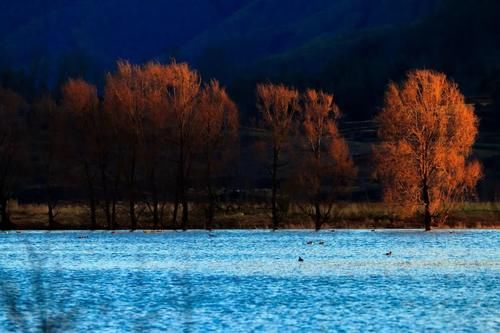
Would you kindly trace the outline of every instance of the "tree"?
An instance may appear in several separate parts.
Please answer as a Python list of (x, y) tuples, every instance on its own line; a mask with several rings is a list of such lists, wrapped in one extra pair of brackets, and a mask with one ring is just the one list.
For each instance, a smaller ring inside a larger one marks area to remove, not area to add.
[(385, 95), (384, 108), (376, 119), (380, 127), (378, 133), (381, 143), (374, 147), (377, 177), (381, 180), (384, 191), (384, 200), (403, 208), (409, 213), (414, 213), (423, 205), (425, 230), (430, 230), (433, 223), (443, 223), (453, 205), (472, 194), (481, 175), (481, 167), (479, 162), (470, 159), (473, 144), (477, 135), (478, 121), (472, 106), (466, 104), (458, 86), (443, 74), (427, 70), (415, 70), (408, 73), (406, 81), (399, 85), (391, 83)]
[(144, 122), (147, 110), (146, 85), (145, 77), (141, 66), (131, 64), (125, 61), (119, 61), (117, 65), (117, 71), (113, 74), (108, 74), (106, 81), (105, 92), (105, 108), (112, 118), (120, 148), (125, 174), (125, 179), (129, 204), (129, 216), (132, 229), (136, 229), (138, 221), (136, 207), (138, 200), (138, 159), (141, 147), (144, 141)]
[(284, 166), (283, 157), (284, 150), (289, 141), (293, 123), (294, 116), (297, 110), (298, 102), (298, 94), (297, 90), (289, 88), (283, 85), (265, 84), (259, 84), (257, 87), (257, 107), (260, 112), (265, 128), (269, 133), (270, 145), (272, 152), (271, 163), (270, 167), (272, 182), (272, 220), (273, 230), (278, 229), (283, 209), (279, 209), (277, 202), (279, 186), (279, 171)]
[(144, 141), (145, 149), (142, 149), (141, 156), (144, 163), (146, 196), (145, 197), (146, 204), (151, 214), (153, 222), (153, 227), (156, 228), (163, 222), (163, 213), (165, 204), (163, 187), (169, 175), (169, 168), (167, 164), (167, 157), (169, 150), (167, 124), (169, 110), (166, 97), (169, 80), (169, 69), (167, 65), (162, 65), (155, 62), (151, 62), (142, 67), (145, 84), (146, 105), (145, 106), (146, 110), (144, 122)]
[(65, 163), (67, 155), (67, 147), (64, 123), (64, 115), (50, 94), (44, 94), (35, 101), (32, 106), (33, 110), (30, 132), (32, 139), (31, 143), (32, 147), (31, 152), (34, 154), (33, 159), (36, 163), (36, 172), (35, 177), (41, 181), (47, 205), (47, 209), (48, 224), (50, 229), (61, 226), (55, 221), (58, 214), (57, 205), (61, 195), (59, 186), (67, 175), (67, 167)]
[(23, 160), (22, 152), (24, 151), (23, 138), (23, 124), (20, 113), (26, 106), (25, 101), (18, 95), (12, 91), (0, 88), (0, 228), (5, 229), (11, 227), (11, 221), (8, 208), (8, 203), (13, 194), (20, 175), (19, 171)]
[(97, 226), (97, 186), (98, 170), (96, 160), (96, 152), (100, 144), (100, 139), (98, 129), (100, 125), (99, 106), (99, 101), (97, 95), (97, 91), (95, 87), (80, 79), (76, 80), (70, 79), (62, 86), (62, 104), (63, 110), (71, 115), (70, 122), (66, 127), (71, 127), (72, 131), (71, 140), (72, 150), (72, 159), (77, 160), (79, 167), (78, 174), (82, 175), (84, 187), (86, 185), (90, 213), (91, 227), (94, 230)]
[(299, 201), (299, 206), (311, 217), (315, 224), (315, 229), (320, 230), (322, 225), (330, 219), (332, 210), (337, 196), (348, 191), (348, 188), (355, 176), (356, 169), (350, 156), (347, 144), (337, 128), (337, 120), (340, 115), (339, 110), (333, 100), (333, 95), (310, 89), (305, 92), (303, 99), (303, 107), (300, 119), (302, 129), (301, 136), (306, 148), (302, 152), (297, 175), (299, 199), (305, 199), (306, 205)]
[(179, 202), (182, 206), (182, 215), (181, 228), (186, 231), (188, 220), (188, 204), (187, 191), (189, 183), (194, 152), (197, 147), (197, 139), (199, 138), (197, 117), (199, 96), (201, 81), (199, 74), (195, 71), (191, 70), (186, 63), (180, 63), (172, 62), (168, 67), (168, 82), (166, 98), (169, 111), (169, 136), (170, 142), (176, 150), (177, 156), (176, 161), (177, 165), (176, 186), (173, 219), (173, 226), (176, 227)]
[(215, 170), (223, 162), (229, 150), (234, 144), (237, 139), (238, 129), (238, 112), (235, 104), (216, 80), (213, 80), (204, 86), (200, 96), (198, 121), (200, 125), (200, 141), (205, 168), (205, 183), (207, 191), (208, 200), (206, 229), (211, 230), (215, 212), (215, 193), (213, 187), (212, 180)]

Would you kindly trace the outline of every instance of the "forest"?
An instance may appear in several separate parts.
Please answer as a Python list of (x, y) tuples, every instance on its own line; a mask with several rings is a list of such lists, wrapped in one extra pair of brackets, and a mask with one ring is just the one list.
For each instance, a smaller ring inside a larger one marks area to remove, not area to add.
[[(379, 205), (359, 211), (350, 226), (412, 226), (424, 224), (426, 230), (447, 224), (458, 206), (478, 200), (476, 186), (485, 174), (472, 149), (478, 135), (479, 119), (455, 83), (444, 74), (427, 70), (410, 70), (405, 81), (389, 85), (385, 94), (383, 109), (374, 121), (378, 138), (368, 145), (367, 152), (355, 156), (340, 127), (342, 114), (333, 93), (309, 88), (302, 91), (279, 83), (263, 82), (254, 87), (255, 105), (258, 115), (252, 126), (241, 126), (238, 107), (224, 87), (215, 79), (204, 80), (198, 72), (185, 63), (173, 61), (169, 63), (149, 62), (141, 66), (119, 60), (116, 70), (107, 74), (103, 95), (99, 95), (96, 86), (80, 78), (69, 79), (61, 86), (59, 95), (44, 94), (30, 103), (13, 90), (2, 88), (0, 92), (0, 171), (0, 208), (2, 228), (27, 228), (152, 229), (227, 228), (242, 226), (241, 221), (251, 220), (245, 227), (281, 228), (294, 226), (297, 221), (318, 230), (325, 226), (339, 225), (350, 217), (342, 216), (356, 203)], [(491, 204), (481, 218), (486, 223), (496, 223), (497, 205)]]

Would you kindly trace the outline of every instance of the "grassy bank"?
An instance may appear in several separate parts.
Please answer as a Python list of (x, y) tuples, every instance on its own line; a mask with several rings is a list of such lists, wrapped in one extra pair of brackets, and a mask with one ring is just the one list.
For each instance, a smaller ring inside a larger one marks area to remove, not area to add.
[[(333, 216), (330, 222), (324, 225), (324, 229), (335, 228), (370, 229), (375, 228), (422, 228), (422, 221), (418, 216), (409, 218), (401, 218), (392, 214), (386, 206), (381, 203), (348, 203), (335, 207)], [(244, 204), (227, 204), (219, 205), (214, 223), (214, 229), (265, 229), (271, 227), (270, 206), (263, 204), (242, 203)], [(483, 203), (465, 203), (458, 206), (451, 214), (443, 228), (500, 228), (500, 202), (485, 202)], [(15, 229), (48, 229), (47, 210), (46, 205), (19, 205), (12, 202), (9, 208), (12, 222)], [(56, 220), (60, 229), (89, 229), (89, 212), (85, 205), (76, 203), (66, 203), (58, 205)], [(281, 227), (287, 229), (313, 229), (314, 225), (310, 218), (297, 206), (291, 205)], [(190, 229), (203, 229), (205, 221), (204, 207), (200, 205), (190, 205)], [(150, 215), (146, 206), (139, 206), (139, 223), (138, 228), (143, 229), (153, 228)], [(120, 205), (117, 214), (117, 219), (120, 229), (129, 229), (129, 223), (126, 207)], [(171, 229), (171, 206), (165, 206), (163, 228)], [(98, 218), (98, 228), (107, 229), (104, 216), (99, 213)]]

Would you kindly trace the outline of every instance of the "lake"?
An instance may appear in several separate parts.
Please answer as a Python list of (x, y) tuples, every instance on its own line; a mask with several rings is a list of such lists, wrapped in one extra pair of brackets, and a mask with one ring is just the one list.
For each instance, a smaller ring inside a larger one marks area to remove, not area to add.
[(456, 332), (500, 332), (500, 231), (486, 230), (448, 230), (425, 232), (418, 230), (344, 230), (315, 232), (311, 231), (201, 231), (150, 233), (137, 232), (6, 232), (0, 233), (0, 331), (4, 332), (137, 332), (328, 332), (332, 331), (353, 332), (439, 331)]

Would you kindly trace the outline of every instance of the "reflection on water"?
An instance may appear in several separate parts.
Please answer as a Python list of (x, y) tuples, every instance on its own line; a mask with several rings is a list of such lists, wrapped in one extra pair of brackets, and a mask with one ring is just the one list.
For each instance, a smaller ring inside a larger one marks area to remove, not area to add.
[[(115, 332), (120, 331), (245, 331), (387, 331), (469, 331), (500, 332), (500, 231), (396, 231), (326, 231), (317, 233), (308, 231), (218, 231), (210, 233), (199, 231), (146, 234), (142, 232), (14, 232), (0, 233), (0, 331), (36, 332), (41, 331)], [(305, 262), (297, 262), (300, 255)]]

